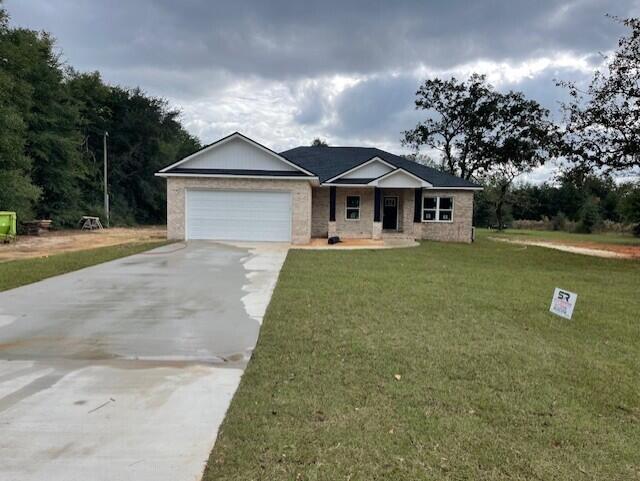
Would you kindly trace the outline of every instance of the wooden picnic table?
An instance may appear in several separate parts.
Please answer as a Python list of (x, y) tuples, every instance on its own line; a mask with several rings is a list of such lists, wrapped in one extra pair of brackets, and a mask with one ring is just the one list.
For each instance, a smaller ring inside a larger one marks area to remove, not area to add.
[(103, 230), (103, 227), (100, 221), (99, 217), (89, 216), (82, 216), (78, 224), (81, 228), (81, 230)]

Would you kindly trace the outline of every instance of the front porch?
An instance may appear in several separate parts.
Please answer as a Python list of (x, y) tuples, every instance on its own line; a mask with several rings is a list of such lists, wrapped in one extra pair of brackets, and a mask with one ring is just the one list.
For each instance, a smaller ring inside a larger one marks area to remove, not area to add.
[(325, 239), (336, 235), (342, 239), (371, 239), (376, 240), (393, 239), (400, 240), (405, 239), (414, 240), (420, 237), (413, 225), (417, 222), (420, 227), (420, 218), (416, 219), (415, 212), (416, 194), (421, 198), (421, 188), (418, 195), (415, 188), (386, 188), (346, 185), (314, 188), (312, 192), (312, 237)]
[(395, 236), (386, 236), (381, 239), (357, 239), (359, 238), (344, 239), (340, 242), (336, 244), (328, 244), (326, 237), (322, 238), (312, 238), (309, 244), (295, 245), (291, 246), (292, 249), (311, 250), (359, 250), (382, 249), (391, 249), (398, 248), (415, 247), (420, 244), (413, 239), (407, 237)]

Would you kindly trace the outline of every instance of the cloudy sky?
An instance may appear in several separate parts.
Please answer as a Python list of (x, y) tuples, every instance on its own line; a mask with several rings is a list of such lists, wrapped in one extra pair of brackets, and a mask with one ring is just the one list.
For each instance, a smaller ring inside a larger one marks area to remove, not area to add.
[[(400, 146), (401, 132), (414, 126), (424, 115), (413, 108), (414, 93), (423, 79), (434, 76), (463, 78), (473, 72), (485, 73), (498, 89), (520, 89), (555, 113), (566, 92), (555, 86), (554, 78), (585, 82), (624, 31), (619, 25), (604, 16), (608, 13), (623, 17), (640, 15), (640, 0), (488, 0), (326, 1), (238, 0), (230, 2), (199, 0), (4, 0), (14, 25), (52, 32), (67, 62), (80, 71), (99, 70), (106, 81), (125, 86), (139, 86), (150, 94), (164, 97), (183, 112), (184, 125), (205, 144), (237, 129), (277, 150), (309, 143), (315, 137), (326, 138), (331, 145), (373, 145), (398, 153), (407, 151)], [(548, 173), (546, 169), (536, 174), (539, 179)]]

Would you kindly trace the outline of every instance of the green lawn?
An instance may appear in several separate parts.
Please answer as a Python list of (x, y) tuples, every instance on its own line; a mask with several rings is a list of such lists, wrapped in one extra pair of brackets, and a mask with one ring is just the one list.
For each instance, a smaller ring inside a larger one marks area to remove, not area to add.
[[(204, 480), (552, 480), (640, 480), (640, 262), (582, 256), (541, 248), (531, 248), (492, 242), (481, 235), (477, 244), (463, 245), (426, 242), (417, 248), (373, 251), (290, 251), (262, 327), (259, 343), (220, 431), (205, 473)], [(564, 320), (547, 312), (556, 285), (579, 293), (573, 321)]]
[(149, 242), (132, 243), (53, 255), (52, 256), (4, 262), (0, 263), (0, 291), (14, 288), (50, 277), (108, 261), (142, 252), (166, 244), (165, 240)]
[(481, 236), (483, 233), (494, 236), (504, 236), (534, 240), (564, 241), (573, 242), (589, 242), (628, 245), (640, 245), (640, 238), (630, 234), (616, 233), (584, 234), (564, 232), (562, 231), (545, 231), (518, 229), (508, 229), (501, 232), (482, 229), (478, 231)]

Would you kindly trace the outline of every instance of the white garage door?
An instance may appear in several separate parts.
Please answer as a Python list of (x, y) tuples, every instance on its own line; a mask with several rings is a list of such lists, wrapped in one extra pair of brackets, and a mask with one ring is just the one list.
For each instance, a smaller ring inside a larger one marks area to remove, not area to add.
[(188, 190), (186, 194), (186, 227), (187, 239), (200, 239), (254, 241), (290, 241), (291, 235), (291, 194), (280, 192)]

